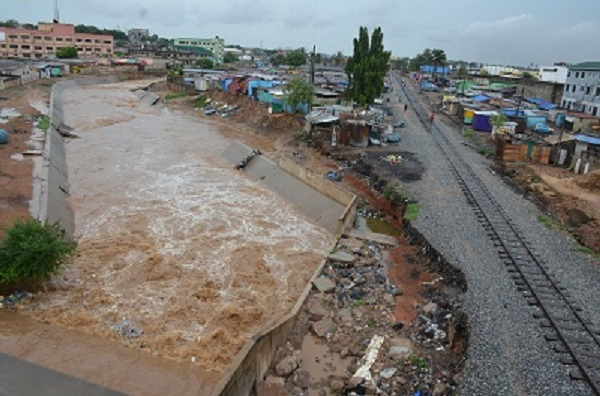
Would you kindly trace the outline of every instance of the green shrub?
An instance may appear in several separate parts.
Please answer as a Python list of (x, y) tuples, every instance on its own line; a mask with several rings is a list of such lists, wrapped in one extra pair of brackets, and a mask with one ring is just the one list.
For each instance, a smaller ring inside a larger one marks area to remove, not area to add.
[(183, 97), (184, 95), (185, 97), (185, 93), (181, 92), (177, 92), (179, 93), (170, 93), (166, 95), (165, 94), (164, 100), (167, 101)]
[(383, 193), (382, 194), (385, 199), (389, 201), (393, 201), (397, 198), (398, 194), (396, 190), (398, 186), (396, 182), (388, 182), (383, 189)]
[(74, 249), (76, 244), (65, 240), (65, 232), (56, 224), (52, 225), (48, 224), (43, 225), (34, 220), (23, 221), (19, 220), (6, 230), (6, 234), (0, 243), (0, 286), (21, 285), (32, 285), (38, 283), (57, 271)]
[(50, 124), (50, 120), (49, 117), (44, 115), (44, 116), (41, 117), (38, 122), (38, 128), (44, 131), (45, 131), (49, 128)]
[(413, 221), (417, 219), (419, 215), (420, 209), (420, 205), (415, 203), (412, 203), (407, 205), (403, 218), (408, 221)]

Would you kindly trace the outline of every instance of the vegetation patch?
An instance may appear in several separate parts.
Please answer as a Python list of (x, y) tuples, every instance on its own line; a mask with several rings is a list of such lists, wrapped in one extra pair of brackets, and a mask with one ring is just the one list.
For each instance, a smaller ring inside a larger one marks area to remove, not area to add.
[(403, 218), (408, 221), (414, 221), (418, 218), (420, 211), (420, 205), (416, 203), (411, 203), (407, 205)]
[(185, 96), (185, 93), (181, 92), (177, 92), (179, 93), (170, 93), (166, 95), (165, 94), (164, 100), (167, 101), (173, 100)]
[(0, 287), (21, 286), (33, 286), (45, 279), (57, 271), (75, 249), (75, 243), (65, 240), (65, 231), (57, 224), (42, 224), (32, 219), (24, 221), (19, 220), (6, 230), (5, 236), (0, 243)]
[(41, 117), (38, 122), (38, 128), (44, 131), (45, 131), (49, 128), (50, 124), (50, 120), (49, 117), (44, 115), (44, 116)]

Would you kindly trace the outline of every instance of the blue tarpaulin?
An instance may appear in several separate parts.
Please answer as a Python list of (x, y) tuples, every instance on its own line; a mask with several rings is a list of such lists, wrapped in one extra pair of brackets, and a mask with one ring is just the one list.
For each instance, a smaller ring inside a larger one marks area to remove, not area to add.
[(539, 105), (539, 107), (540, 109), (545, 110), (549, 110), (553, 109), (557, 107), (557, 105), (548, 102), (544, 102)]
[(489, 101), (490, 99), (490, 97), (483, 95), (479, 95), (472, 97), (472, 99), (477, 102), (482, 102)]
[(573, 136), (576, 140), (590, 144), (595, 145), (600, 145), (600, 138), (590, 136), (581, 134), (578, 134)]

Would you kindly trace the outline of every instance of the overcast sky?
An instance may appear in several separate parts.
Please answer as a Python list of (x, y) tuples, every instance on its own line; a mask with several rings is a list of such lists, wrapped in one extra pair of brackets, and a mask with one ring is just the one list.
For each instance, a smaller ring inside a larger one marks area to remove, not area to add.
[[(349, 55), (352, 51), (352, 40), (361, 24), (370, 28), (381, 26), (384, 33), (384, 45), (396, 56), (413, 56), (427, 47), (445, 49), (449, 59), (520, 65), (549, 64), (560, 61), (573, 63), (589, 60), (600, 60), (600, 0), (435, 0), (425, 1), (403, 0), (218, 0), (59, 0), (61, 22), (95, 25), (99, 27), (127, 29), (135, 27), (150, 29), (151, 33), (170, 38), (181, 37), (211, 37), (217, 35), (224, 38), (226, 43), (267, 48), (297, 47), (302, 46), (309, 48), (315, 43), (319, 52), (332, 53), (339, 50)], [(0, 19), (16, 19), (22, 22), (50, 21), (53, 15), (52, 0), (0, 0)]]

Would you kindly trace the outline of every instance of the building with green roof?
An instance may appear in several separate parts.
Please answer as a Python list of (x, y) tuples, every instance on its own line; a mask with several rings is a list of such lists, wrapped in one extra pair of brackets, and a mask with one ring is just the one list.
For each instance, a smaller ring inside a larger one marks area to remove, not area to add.
[(224, 48), (225, 46), (224, 39), (217, 37), (209, 39), (195, 38), (178, 38), (174, 39), (174, 45), (177, 49), (196, 52), (202, 57), (206, 57), (206, 51), (209, 51), (212, 55), (213, 60), (217, 63), (223, 63)]

